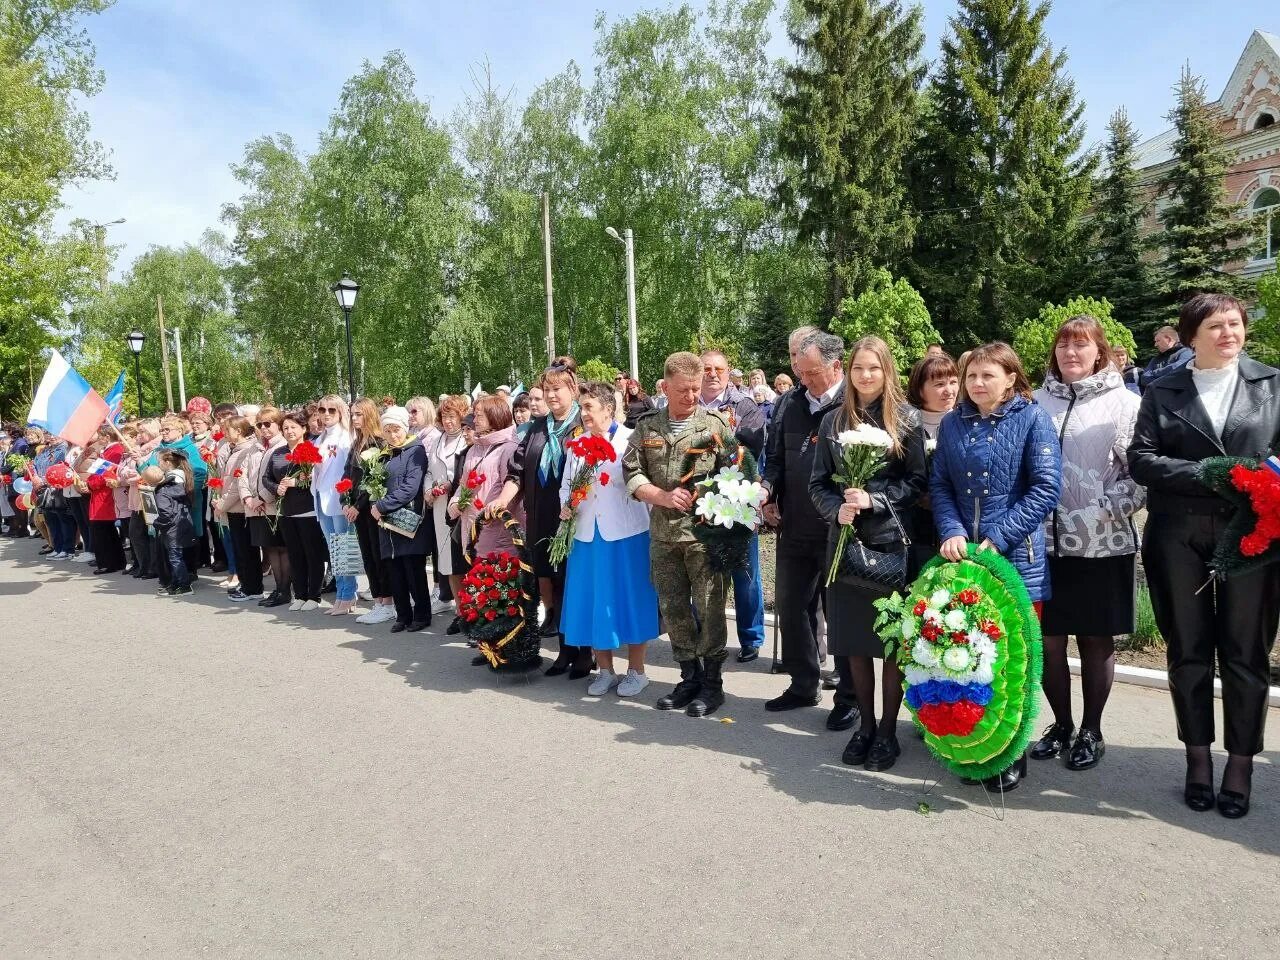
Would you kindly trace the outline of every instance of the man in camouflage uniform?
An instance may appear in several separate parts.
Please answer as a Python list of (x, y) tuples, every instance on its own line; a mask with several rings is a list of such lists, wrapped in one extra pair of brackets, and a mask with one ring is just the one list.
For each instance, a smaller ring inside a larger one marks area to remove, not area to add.
[[(639, 419), (622, 460), (628, 493), (651, 506), (651, 571), (662, 617), (681, 671), (681, 680), (671, 693), (657, 701), (657, 709), (685, 709), (688, 715), (698, 717), (714, 712), (724, 701), (722, 675), (727, 635), (725, 608), (728, 576), (710, 569), (706, 548), (693, 534), (693, 481), (713, 473), (728, 451), (735, 449), (734, 432), (724, 414), (698, 406), (703, 376), (701, 360), (692, 353), (675, 353), (666, 360), (665, 371), (666, 407)], [(694, 606), (702, 616), (701, 631), (693, 617)]]

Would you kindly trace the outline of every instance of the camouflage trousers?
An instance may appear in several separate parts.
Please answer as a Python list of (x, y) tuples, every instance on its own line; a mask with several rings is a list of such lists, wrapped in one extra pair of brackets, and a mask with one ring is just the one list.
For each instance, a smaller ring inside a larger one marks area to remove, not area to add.
[(650, 540), (651, 578), (657, 594), (664, 627), (669, 636), (675, 658), (678, 662), (700, 658), (716, 662), (724, 660), (726, 655), (727, 629), (725, 614), (728, 576), (710, 569), (705, 546), (697, 541), (669, 542)]

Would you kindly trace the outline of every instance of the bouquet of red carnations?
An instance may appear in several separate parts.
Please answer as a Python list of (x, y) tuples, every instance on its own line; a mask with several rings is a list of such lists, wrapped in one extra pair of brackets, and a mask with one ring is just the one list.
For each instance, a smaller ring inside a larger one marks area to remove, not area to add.
[(354, 484), (350, 478), (345, 477), (336, 482), (334, 489), (340, 496), (340, 502), (345, 506), (351, 506), (351, 492)]
[(497, 631), (509, 627), (508, 621), (519, 616), (521, 612), (521, 592), (518, 582), (520, 574), (519, 559), (507, 551), (480, 557), (462, 582), (463, 588), (458, 595), (458, 610), (465, 624), (494, 624)]
[(1201, 481), (1233, 506), (1235, 510), (1224, 529), (1209, 565), (1215, 578), (1223, 579), (1248, 573), (1280, 559), (1280, 458), (1273, 456), (1263, 460), (1234, 457), (1213, 457), (1201, 462), (1199, 473)]
[(285, 458), (287, 462), (294, 465), (298, 468), (295, 474), (297, 486), (306, 488), (311, 486), (311, 479), (314, 468), (322, 462), (322, 458), (318, 449), (309, 441), (302, 441)]
[[(580, 460), (580, 464), (570, 483), (569, 518), (561, 521), (549, 544), (549, 560), (556, 569), (563, 565), (572, 549), (576, 530), (578, 509), (587, 497), (593, 484), (597, 479), (597, 473), (603, 464), (617, 461), (616, 453), (610, 440), (605, 436), (583, 435), (568, 441), (565, 445), (568, 451)], [(598, 480), (602, 487), (610, 482), (609, 473), (599, 471)]]
[(478, 511), (484, 509), (484, 503), (476, 495), (487, 479), (486, 475), (473, 469), (468, 474), (462, 485), (458, 495), (458, 509), (460, 513), (472, 506)]

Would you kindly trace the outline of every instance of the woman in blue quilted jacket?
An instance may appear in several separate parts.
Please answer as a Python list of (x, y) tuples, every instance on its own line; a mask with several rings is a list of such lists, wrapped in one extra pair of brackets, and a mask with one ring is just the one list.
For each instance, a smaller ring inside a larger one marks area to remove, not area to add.
[[(996, 342), (976, 348), (967, 358), (958, 407), (941, 422), (931, 469), (930, 492), (942, 557), (954, 562), (964, 558), (969, 541), (999, 552), (1016, 567), (1038, 612), (1050, 592), (1046, 571), (1044, 523), (1059, 502), (1061, 475), (1060, 447), (1050, 416), (1032, 401), (1030, 383), (1016, 354), (1007, 344)], [(1027, 771), (1025, 754), (1015, 765), (987, 782), (988, 789), (1013, 790)]]

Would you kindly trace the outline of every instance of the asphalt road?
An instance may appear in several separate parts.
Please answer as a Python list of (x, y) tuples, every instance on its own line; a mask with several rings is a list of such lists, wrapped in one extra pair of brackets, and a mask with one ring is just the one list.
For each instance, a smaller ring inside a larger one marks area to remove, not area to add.
[(1280, 837), (1280, 782), (1272, 749), (1255, 770), (1253, 813), (1237, 823), (1181, 805), (1182, 754), (1165, 694), (1118, 685), (1107, 714), (1108, 754), (1099, 769), (1076, 775), (1053, 763), (1036, 763), (1000, 821), (980, 790), (946, 777), (925, 797), (938, 769), (903, 725), (904, 757), (890, 773), (873, 774), (838, 763), (845, 736), (824, 731), (822, 710), (766, 716), (761, 703), (783, 686), (764, 661), (727, 673), (726, 723), (661, 713), (650, 708), (676, 676), (663, 643), (643, 703), (585, 697), (585, 680), (500, 678), (469, 665), (470, 651), (438, 632), (390, 636), (387, 627), (227, 604), (207, 585), (189, 600), (156, 599), (135, 580), (93, 578), (84, 565), (41, 562), (34, 542), (2, 543), (0, 562), (0, 960), (17, 958), (638, 957), (754, 958), (867, 957), (1276, 957), (1280, 952), (1276, 886)]

